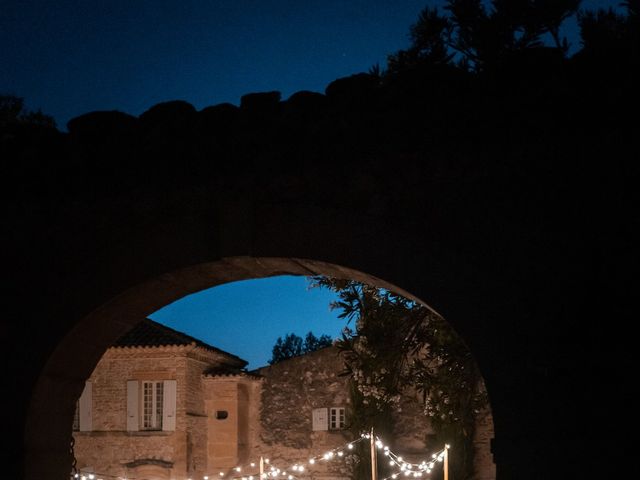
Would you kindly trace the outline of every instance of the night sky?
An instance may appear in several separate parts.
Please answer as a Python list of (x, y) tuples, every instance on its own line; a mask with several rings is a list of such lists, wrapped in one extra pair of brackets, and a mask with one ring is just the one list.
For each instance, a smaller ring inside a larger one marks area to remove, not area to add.
[[(9, 1), (3, 1), (0, 10), (0, 93), (24, 96), (28, 108), (53, 115), (62, 131), (69, 119), (93, 110), (120, 110), (137, 116), (158, 102), (181, 99), (199, 109), (226, 101), (237, 105), (243, 93), (278, 90), (285, 99), (298, 90), (323, 91), (333, 79), (368, 70), (376, 63), (384, 66), (387, 55), (409, 45), (408, 30), (424, 6), (443, 3), (424, 0), (360, 0), (338, 1), (263, 0), (169, 1), (162, 0), (82, 1)], [(293, 330), (301, 336), (309, 330), (336, 336), (342, 325), (327, 308), (331, 297), (327, 292), (307, 291), (304, 278), (279, 277), (274, 279), (232, 284), (191, 296), (156, 314), (154, 318), (249, 360), (251, 368), (265, 364), (276, 338)], [(565, 31), (574, 51), (580, 46), (575, 21), (569, 22)], [(582, 3), (585, 8), (618, 6), (619, 0), (589, 0)]]
[[(337, 78), (368, 70), (376, 63), (384, 66), (387, 55), (409, 45), (408, 30), (424, 6), (443, 3), (429, 0), (324, 0), (227, 0), (205, 1), (127, 0), (98, 2), (59, 0), (4, 0), (0, 9), (0, 93), (11, 93), (25, 98), (29, 109), (37, 109), (54, 116), (60, 129), (65, 130), (68, 119), (93, 110), (120, 110), (137, 116), (158, 102), (180, 99), (193, 104), (197, 109), (224, 102), (237, 104), (244, 93), (279, 90), (285, 100), (295, 91), (306, 90), (323, 92), (328, 83)], [(619, 0), (591, 0), (582, 2), (584, 7), (617, 5)], [(579, 43), (573, 27), (567, 34), (576, 48)]]
[(324, 289), (309, 289), (306, 277), (281, 276), (265, 279), (260, 279), (229, 283), (191, 295), (169, 305), (153, 314), (151, 318), (172, 328), (182, 331), (224, 350), (237, 355), (248, 361), (250, 369), (266, 365), (271, 356), (271, 350), (278, 337), (292, 332), (303, 338), (310, 330), (317, 336), (327, 334), (334, 338), (339, 337), (345, 321), (337, 318), (338, 311), (330, 311), (329, 303), (336, 298), (334, 294)]

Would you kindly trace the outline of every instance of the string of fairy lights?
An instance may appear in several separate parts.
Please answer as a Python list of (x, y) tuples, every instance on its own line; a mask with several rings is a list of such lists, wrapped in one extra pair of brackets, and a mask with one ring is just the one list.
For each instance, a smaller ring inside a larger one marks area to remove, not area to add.
[[(371, 433), (364, 433), (357, 439), (326, 451), (321, 454), (310, 457), (303, 461), (298, 461), (285, 468), (281, 468), (276, 465), (268, 458), (261, 458), (262, 465), (257, 461), (253, 461), (246, 464), (236, 466), (226, 471), (220, 471), (216, 474), (203, 475), (202, 480), (299, 480), (299, 476), (313, 469), (314, 465), (325, 462), (344, 459), (355, 447), (360, 442), (367, 440), (371, 441)], [(378, 437), (374, 435), (374, 442), (375, 448), (388, 458), (388, 465), (395, 468), (392, 474), (378, 480), (394, 480), (400, 477), (418, 478), (429, 475), (438, 463), (443, 462), (450, 446), (446, 444), (443, 449), (432, 453), (429, 458), (414, 463), (406, 460), (401, 456), (395, 453)], [(71, 478), (75, 480), (104, 480), (105, 478), (121, 480), (135, 480), (136, 477), (96, 473), (72, 473)], [(185, 480), (199, 480), (201, 479), (190, 477)], [(259, 471), (254, 472), (257, 467), (262, 471), (262, 478)]]

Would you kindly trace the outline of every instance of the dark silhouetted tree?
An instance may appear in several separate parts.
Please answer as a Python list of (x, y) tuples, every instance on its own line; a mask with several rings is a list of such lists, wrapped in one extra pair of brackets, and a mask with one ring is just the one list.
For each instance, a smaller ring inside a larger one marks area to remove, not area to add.
[(283, 338), (279, 336), (272, 350), (272, 357), (268, 364), (272, 365), (284, 360), (315, 351), (328, 346), (332, 345), (332, 338), (328, 335), (323, 335), (316, 337), (312, 332), (308, 332), (304, 339), (293, 333), (288, 334)]
[(44, 114), (41, 110), (35, 111), (26, 110), (24, 103), (24, 99), (20, 97), (5, 94), (0, 96), (0, 130), (15, 125), (26, 125), (41, 126), (55, 128), (55, 122), (52, 116)]
[(428, 7), (423, 10), (410, 30), (411, 45), (409, 49), (400, 51), (388, 57), (388, 68), (390, 72), (397, 72), (420, 65), (450, 64), (454, 62), (460, 67), (477, 71), (481, 71), (499, 64), (507, 57), (516, 52), (544, 45), (542, 38), (547, 33), (554, 39), (554, 47), (566, 54), (569, 46), (565, 38), (560, 37), (560, 27), (567, 18), (575, 14), (580, 4), (580, 0), (493, 0), (488, 8), (482, 0), (447, 0), (442, 12), (436, 7)]
[(619, 54), (637, 56), (640, 48), (640, 0), (631, 0), (621, 4), (626, 7), (627, 15), (619, 14), (611, 8), (594, 11), (579, 11), (578, 16), (582, 45), (584, 53), (602, 56), (614, 56)]
[(315, 277), (311, 281), (312, 286), (327, 288), (337, 293), (339, 299), (331, 305), (340, 311), (339, 315), (356, 328), (345, 328), (342, 339), (337, 343), (345, 358), (346, 372), (352, 380), (354, 413), (351, 426), (355, 434), (374, 426), (382, 435), (392, 433), (392, 414), (398, 405), (402, 394), (417, 391), (422, 393), (424, 412), (429, 418), (436, 434), (435, 443), (440, 446), (448, 443), (456, 446), (451, 452), (454, 478), (470, 478), (473, 465), (473, 439), (477, 415), (487, 404), (487, 398), (480, 372), (470, 351), (446, 321), (425, 306), (389, 291), (354, 281)]

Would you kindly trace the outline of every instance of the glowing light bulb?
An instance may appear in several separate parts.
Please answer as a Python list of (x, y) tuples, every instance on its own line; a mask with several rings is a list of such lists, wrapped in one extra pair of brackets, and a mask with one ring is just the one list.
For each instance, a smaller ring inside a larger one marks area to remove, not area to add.
[(450, 449), (450, 445), (449, 444), (445, 444), (445, 449)]
[(208, 476), (204, 476), (203, 478), (204, 480), (208, 480), (210, 478)]
[(251, 468), (252, 467), (255, 467), (255, 463), (251, 462), (253, 463), (250, 463)]
[(313, 465), (315, 463), (315, 459), (312, 458), (308, 461), (310, 462), (308, 463)]
[(403, 460), (403, 458), (401, 457), (397, 457), (398, 462), (402, 462)]
[(395, 479), (396, 479), (398, 475), (396, 474), (392, 474), (392, 478)]
[(89, 474), (88, 478), (90, 479), (88, 480), (93, 480), (95, 479), (95, 475), (91, 474)]
[(343, 455), (343, 452), (341, 451), (340, 451), (336, 454), (340, 457), (344, 456)]
[(304, 467), (302, 466), (298, 466), (298, 471), (302, 472), (304, 471)]
[(375, 443), (378, 448), (382, 448), (383, 446), (382, 442), (379, 440), (378, 439)]
[(241, 471), (241, 467), (235, 467), (235, 469), (238, 473), (239, 472)]
[(223, 472), (219, 472), (219, 476), (222, 477), (224, 477), (224, 473)]
[(389, 465), (392, 466), (396, 463), (392, 460), (390, 462), (389, 460)]
[(269, 464), (270, 461), (267, 457), (265, 460), (264, 458), (264, 462), (268, 464)]
[(347, 446), (347, 448), (351, 450), (352, 449), (354, 448), (352, 443), (349, 443)]

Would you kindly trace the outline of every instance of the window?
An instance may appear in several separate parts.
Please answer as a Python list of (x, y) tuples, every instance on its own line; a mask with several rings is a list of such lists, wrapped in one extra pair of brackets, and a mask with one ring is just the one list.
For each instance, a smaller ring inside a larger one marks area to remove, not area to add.
[(312, 410), (312, 427), (313, 431), (340, 430), (345, 428), (346, 424), (345, 407), (333, 407), (331, 408), (317, 408)]
[(127, 418), (126, 423), (127, 431), (171, 431), (175, 430), (176, 414), (176, 380), (128, 380), (127, 385)]
[(216, 419), (221, 420), (228, 418), (228, 411), (223, 410), (219, 410), (217, 411), (216, 412)]
[(334, 407), (330, 409), (329, 430), (337, 430), (344, 429), (345, 425), (345, 408), (339, 407)]
[(144, 381), (142, 384), (142, 430), (162, 430), (164, 386), (163, 381)]

